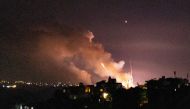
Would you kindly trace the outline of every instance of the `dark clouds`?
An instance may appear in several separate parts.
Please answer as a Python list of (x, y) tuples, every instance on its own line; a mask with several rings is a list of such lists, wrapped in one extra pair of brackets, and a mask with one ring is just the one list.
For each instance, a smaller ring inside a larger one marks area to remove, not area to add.
[[(48, 25), (48, 27), (62, 25), (70, 26), (63, 29), (65, 34), (71, 34), (67, 31), (71, 29), (70, 27), (84, 28), (84, 30), (91, 30), (96, 36), (95, 41), (101, 42), (105, 47), (105, 49), (112, 53), (115, 60), (125, 60), (127, 63), (130, 59), (133, 63), (135, 81), (145, 81), (143, 80), (165, 75), (170, 77), (175, 69), (178, 73), (177, 74), (184, 77), (189, 70), (190, 63), (189, 59), (190, 51), (190, 31), (189, 33), (190, 25), (190, 6), (188, 1), (174, 0), (148, 0), (144, 1), (138, 0), (123, 0), (119, 1), (113, 0), (88, 1), (82, 0), (69, 0), (67, 1), (61, 0), (2, 0), (0, 2), (0, 50), (1, 48), (0, 57), (0, 70), (1, 78), (10, 79), (29, 79), (33, 80), (45, 79), (49, 80), (50, 75), (43, 74), (37, 72), (43, 72), (43, 69), (37, 69), (41, 64), (36, 65), (31, 55), (37, 51), (40, 31), (33, 32), (35, 28), (44, 25)], [(51, 72), (58, 72), (64, 70), (53, 66), (56, 71), (48, 71)], [(123, 21), (127, 19), (128, 23), (126, 25)], [(129, 70), (128, 65), (125, 69)], [(67, 81), (66, 77), (65, 81)]]

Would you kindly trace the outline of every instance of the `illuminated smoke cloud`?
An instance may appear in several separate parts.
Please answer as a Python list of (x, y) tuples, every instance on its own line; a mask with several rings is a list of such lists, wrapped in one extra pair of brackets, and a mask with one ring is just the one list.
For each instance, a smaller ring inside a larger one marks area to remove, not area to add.
[(52, 59), (58, 67), (63, 67), (78, 78), (79, 80), (84, 82), (88, 84), (92, 83), (93, 77), (95, 75), (99, 78), (104, 79), (110, 76), (116, 78), (118, 82), (120, 82), (126, 87), (132, 86), (132, 78), (130, 74), (125, 72), (123, 69), (125, 62), (123, 61), (116, 62), (112, 59), (111, 54), (105, 51), (102, 45), (103, 44), (93, 42), (94, 35), (91, 31), (75, 30), (69, 31), (68, 33), (61, 29), (57, 29), (55, 28), (51, 29), (49, 28), (45, 28), (40, 36), (41, 36), (39, 43), (39, 51), (40, 55), (49, 57), (48, 58), (48, 59)]

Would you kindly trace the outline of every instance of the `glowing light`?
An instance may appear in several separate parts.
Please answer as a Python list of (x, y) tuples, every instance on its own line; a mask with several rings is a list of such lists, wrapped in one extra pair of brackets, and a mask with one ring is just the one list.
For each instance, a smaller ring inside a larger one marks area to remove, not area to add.
[(112, 99), (110, 94), (106, 92), (104, 92), (103, 91), (102, 96), (105, 101), (111, 101)]
[(76, 100), (77, 98), (77, 96), (73, 96), (73, 99)]
[[(115, 77), (119, 83), (120, 81), (124, 87), (127, 88), (134, 87), (133, 81), (132, 68), (130, 65), (131, 69), (131, 72), (127, 73), (121, 70), (116, 70), (118, 69), (122, 69), (124, 64), (124, 63), (125, 62), (121, 61), (118, 63), (114, 63), (114, 64), (112, 67), (111, 65), (105, 66), (105, 64), (103, 62), (101, 63), (100, 64), (107, 74), (108, 76)], [(118, 72), (118, 71), (122, 71), (123, 72)]]
[(84, 108), (88, 108), (87, 104), (86, 106), (85, 104)]
[(102, 94), (104, 99), (107, 99), (108, 97), (108, 93), (105, 92)]
[(66, 89), (63, 89), (63, 93), (66, 93)]
[(128, 23), (128, 21), (126, 20), (123, 22)]
[(25, 84), (30, 85), (33, 83), (28, 82)]
[(100, 89), (100, 92), (103, 92), (103, 89)]
[(85, 89), (85, 93), (90, 93), (91, 91), (90, 87), (86, 87)]
[(102, 63), (101, 62), (101, 66), (105, 69), (105, 65)]
[(15, 83), (19, 83), (24, 84), (24, 81), (15, 81)]
[(9, 85), (5, 87), (9, 88), (16, 88), (18, 86), (14, 85)]

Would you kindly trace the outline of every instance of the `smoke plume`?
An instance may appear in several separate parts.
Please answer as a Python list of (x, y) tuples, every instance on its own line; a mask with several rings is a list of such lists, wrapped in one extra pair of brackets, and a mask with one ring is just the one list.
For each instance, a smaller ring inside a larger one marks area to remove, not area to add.
[(104, 79), (110, 76), (117, 79), (117, 81), (122, 83), (125, 87), (130, 87), (132, 84), (132, 78), (130, 74), (125, 72), (123, 69), (125, 62), (122, 60), (118, 62), (115, 62), (112, 58), (110, 53), (105, 51), (101, 43), (93, 42), (93, 40), (94, 36), (92, 32), (83, 30), (81, 29), (73, 29), (65, 30), (65, 28), (53, 28), (41, 27), (43, 28), (38, 28), (38, 30), (40, 34), (40, 38), (38, 43), (39, 47), (38, 53), (39, 53), (41, 57), (46, 56), (48, 60), (49, 59), (53, 60), (54, 64), (55, 64), (61, 68), (67, 69), (68, 72), (75, 76), (81, 81), (86, 82), (84, 83), (90, 84), (94, 81), (96, 81), (94, 77)]

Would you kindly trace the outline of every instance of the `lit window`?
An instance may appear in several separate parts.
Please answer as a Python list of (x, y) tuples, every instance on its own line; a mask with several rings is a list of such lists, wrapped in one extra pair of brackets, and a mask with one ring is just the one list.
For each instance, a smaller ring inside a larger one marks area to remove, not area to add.
[(91, 91), (90, 87), (86, 87), (85, 89), (85, 93), (90, 93)]

